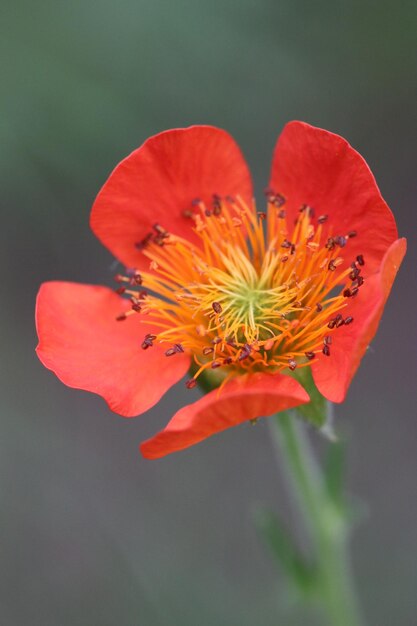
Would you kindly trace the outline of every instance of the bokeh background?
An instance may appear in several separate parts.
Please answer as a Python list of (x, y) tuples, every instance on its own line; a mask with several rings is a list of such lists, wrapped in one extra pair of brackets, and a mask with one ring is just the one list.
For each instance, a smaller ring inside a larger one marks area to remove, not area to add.
[(409, 252), (397, 280), (377, 336), (352, 385), (347, 401), (337, 408), (337, 425), (350, 438), (348, 461), (349, 489), (365, 506), (353, 540), (353, 558), (359, 592), (371, 626), (413, 626), (417, 623), (416, 372), (416, 290), (417, 2), (409, 1), (210, 0), (143, 1), (139, 0), (2, 0), (0, 22), (1, 95), (0, 100), (1, 307), (0, 314), (1, 374), (0, 496), (1, 518), (0, 622), (9, 626), (263, 626), (315, 624), (312, 617), (293, 607), (280, 572), (270, 560), (253, 527), (255, 506), (264, 503), (292, 519), (265, 425), (236, 428), (179, 454), (151, 463), (140, 458), (136, 444), (158, 430), (187, 398), (182, 385), (168, 393), (160, 405), (136, 420), (125, 420), (111, 413), (99, 397), (66, 388), (35, 358), (34, 300), (40, 282), (50, 279), (112, 284), (113, 260), (88, 230), (88, 217), (93, 198), (115, 164), (150, 135), (167, 128), (209, 122), (233, 133), (252, 167), (260, 199), (268, 177), (270, 157), (277, 135), (287, 120), (299, 118), (344, 135), (365, 156), (397, 218), (400, 233), (409, 237)]

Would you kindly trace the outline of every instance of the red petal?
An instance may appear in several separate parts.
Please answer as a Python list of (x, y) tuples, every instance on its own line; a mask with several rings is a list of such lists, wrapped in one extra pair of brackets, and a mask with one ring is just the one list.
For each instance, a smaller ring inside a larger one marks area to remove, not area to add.
[(134, 247), (151, 231), (154, 224), (158, 223), (168, 231), (197, 243), (198, 239), (192, 230), (193, 221), (183, 215), (184, 210), (192, 210), (192, 200), (199, 198), (211, 206), (212, 195), (241, 195), (248, 203), (252, 198), (252, 185), (249, 171), (239, 148), (231, 136), (222, 130), (207, 126), (195, 126), (184, 129), (171, 130), (153, 136), (117, 166), (99, 193), (92, 209), (91, 218), (91, 228), (103, 244), (128, 267), (149, 267), (149, 261)]
[(157, 345), (145, 351), (141, 349), (141, 343), (145, 334), (152, 333), (152, 327), (142, 321), (139, 314), (118, 323), (114, 318), (127, 308), (127, 302), (105, 287), (93, 286), (61, 282), (49, 282), (42, 285), (37, 297), (36, 320), (39, 341), (37, 353), (42, 363), (54, 372), (62, 382), (69, 386), (97, 393), (104, 398), (112, 410), (126, 417), (130, 417), (145, 411), (154, 405), (167, 390), (185, 374), (189, 366), (189, 356), (177, 354), (168, 364), (162, 347)]
[(342, 326), (335, 332), (330, 358), (321, 358), (312, 364), (313, 376), (319, 390), (325, 397), (334, 402), (342, 402), (353, 377), (368, 346), (375, 334), (387, 299), (396, 275), (406, 251), (406, 239), (399, 239), (393, 243), (385, 255), (379, 272), (368, 278), (346, 310), (346, 315), (352, 315), (354, 319), (353, 323), (348, 326)]
[(357, 236), (349, 240), (345, 255), (353, 260), (359, 254), (363, 254), (366, 262), (366, 274), (371, 274), (377, 270), (387, 249), (398, 237), (394, 217), (381, 195), (371, 171), (363, 158), (340, 136), (301, 122), (294, 121), (286, 125), (276, 145), (273, 158), (270, 187), (287, 197), (286, 209), (291, 222), (296, 216), (301, 205), (306, 204), (314, 208), (317, 216), (327, 214), (329, 218), (325, 225), (324, 235), (330, 230), (333, 235), (345, 235), (352, 231), (357, 231)]
[(212, 391), (196, 402), (183, 408), (176, 413), (163, 431), (141, 444), (140, 448), (143, 456), (149, 459), (155, 459), (191, 446), (216, 433), (254, 418), (265, 416), (303, 404), (309, 401), (309, 396), (297, 381), (281, 374), (271, 375), (257, 373), (250, 376), (246, 376), (233, 379), (225, 385), (221, 391), (217, 390)]

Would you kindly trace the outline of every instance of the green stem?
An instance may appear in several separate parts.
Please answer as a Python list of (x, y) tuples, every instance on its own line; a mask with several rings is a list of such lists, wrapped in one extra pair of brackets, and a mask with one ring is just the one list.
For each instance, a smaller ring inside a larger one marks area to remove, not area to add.
[(293, 493), (309, 537), (313, 554), (312, 555), (315, 568), (314, 587), (315, 597), (323, 614), (327, 616), (329, 626), (359, 626), (363, 624), (353, 591), (347, 547), (349, 527), (346, 517), (332, 499), (327, 489), (321, 472), (304, 429), (304, 424), (293, 414), (281, 413), (270, 419), (273, 438), (279, 459), (284, 466), (289, 485)]

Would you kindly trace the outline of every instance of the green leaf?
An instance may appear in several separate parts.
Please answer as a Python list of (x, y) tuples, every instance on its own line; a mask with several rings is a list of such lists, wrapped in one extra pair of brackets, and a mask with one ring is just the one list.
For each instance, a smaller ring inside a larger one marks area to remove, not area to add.
[(285, 574), (298, 591), (310, 595), (313, 589), (316, 577), (316, 572), (314, 567), (306, 561), (299, 551), (293, 539), (285, 526), (272, 511), (263, 508), (256, 510), (255, 519), (255, 523), (258, 531), (276, 559), (280, 564)]

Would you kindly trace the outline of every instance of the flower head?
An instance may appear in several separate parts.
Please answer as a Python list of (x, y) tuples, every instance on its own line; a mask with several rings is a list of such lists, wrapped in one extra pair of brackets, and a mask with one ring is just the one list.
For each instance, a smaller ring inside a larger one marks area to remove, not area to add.
[(38, 355), (66, 384), (102, 394), (112, 409), (126, 416), (141, 413), (157, 402), (161, 395), (191, 368), (186, 384), (189, 389), (201, 381), (214, 389), (198, 401), (181, 409), (162, 432), (140, 446), (144, 455), (151, 459), (188, 446), (214, 433), (241, 422), (306, 403), (310, 397), (293, 375), (310, 366), (318, 390), (331, 401), (342, 402), (349, 384), (376, 329), (397, 270), (405, 253), (405, 239), (398, 240), (394, 218), (382, 197), (364, 160), (341, 137), (296, 121), (286, 126), (275, 148), (271, 178), (264, 206), (256, 210), (248, 169), (237, 146), (223, 130), (203, 126), (165, 132), (148, 140), (115, 169), (92, 206), (91, 225), (94, 232), (128, 269), (116, 276), (116, 293), (104, 288), (63, 283), (47, 283), (41, 287), (37, 304)]

